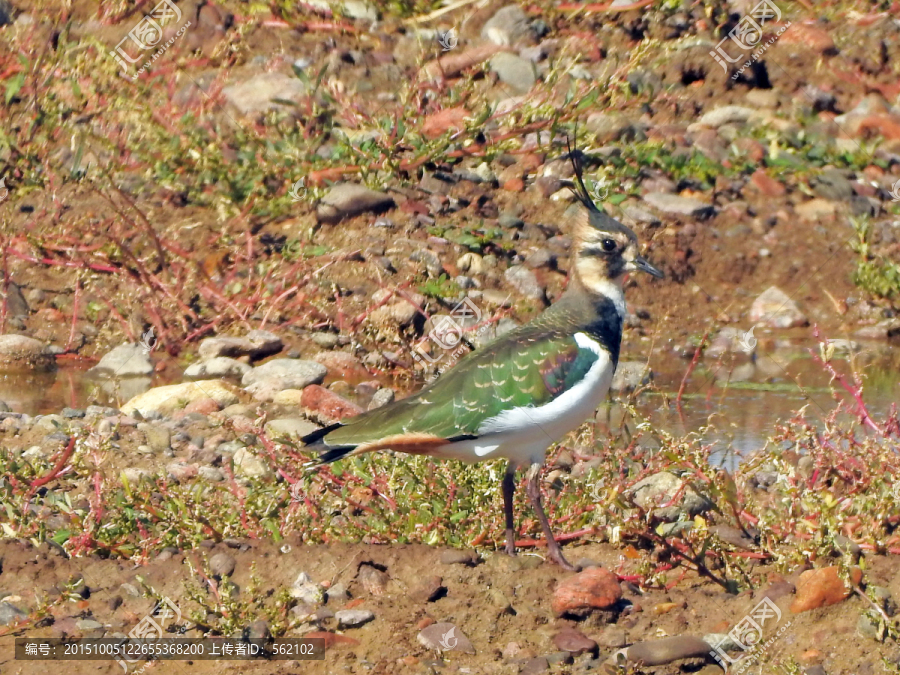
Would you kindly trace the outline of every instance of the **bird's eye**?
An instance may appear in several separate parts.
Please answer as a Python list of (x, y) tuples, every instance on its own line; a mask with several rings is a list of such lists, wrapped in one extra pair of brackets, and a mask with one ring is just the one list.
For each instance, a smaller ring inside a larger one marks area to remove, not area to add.
[(606, 252), (611, 252), (616, 250), (617, 246), (616, 242), (611, 239), (604, 239), (601, 243), (602, 249)]

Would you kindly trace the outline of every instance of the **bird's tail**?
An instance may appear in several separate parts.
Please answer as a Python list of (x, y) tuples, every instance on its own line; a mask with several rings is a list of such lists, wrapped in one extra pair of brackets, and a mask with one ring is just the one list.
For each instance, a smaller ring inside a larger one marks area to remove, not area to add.
[(354, 451), (358, 445), (327, 446), (322, 441), (328, 434), (343, 426), (340, 422), (312, 432), (300, 439), (304, 445), (320, 452), (319, 457), (311, 461), (305, 465), (309, 470), (319, 466), (330, 463), (342, 458)]

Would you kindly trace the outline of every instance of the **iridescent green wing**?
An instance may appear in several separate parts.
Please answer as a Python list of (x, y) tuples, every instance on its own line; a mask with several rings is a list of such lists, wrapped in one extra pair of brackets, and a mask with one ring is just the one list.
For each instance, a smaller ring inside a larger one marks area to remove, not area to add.
[(595, 351), (579, 346), (571, 334), (530, 334), (526, 332), (500, 340), (466, 356), (451, 369), (416, 395), (356, 417), (324, 438), (327, 445), (356, 445), (403, 433), (422, 433), (448, 439), (463, 436), (478, 436), (480, 427), (485, 421), (507, 410), (531, 406), (537, 407), (547, 404), (583, 379), (599, 357)]

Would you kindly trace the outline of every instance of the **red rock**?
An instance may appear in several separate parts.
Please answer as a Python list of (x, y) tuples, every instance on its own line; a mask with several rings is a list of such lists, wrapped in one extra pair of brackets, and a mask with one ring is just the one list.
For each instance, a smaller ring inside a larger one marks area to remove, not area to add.
[(422, 133), (426, 138), (433, 139), (438, 138), (448, 131), (455, 129), (460, 130), (465, 130), (465, 120), (470, 114), (466, 108), (462, 107), (454, 107), (445, 109), (427, 117), (421, 128)]
[(568, 627), (561, 630), (553, 639), (554, 645), (561, 651), (566, 651), (571, 653), (576, 656), (586, 652), (595, 652), (598, 648), (597, 643), (576, 629)]
[(184, 413), (200, 413), (206, 415), (220, 411), (221, 407), (215, 399), (209, 398), (200, 398), (188, 404), (184, 409)]
[(587, 614), (592, 609), (608, 609), (614, 606), (622, 596), (622, 592), (615, 574), (603, 568), (591, 567), (562, 582), (555, 591), (551, 603), (554, 613), (558, 616), (568, 613), (579, 615)]
[(766, 174), (764, 170), (760, 168), (755, 171), (751, 177), (751, 184), (758, 189), (761, 194), (768, 197), (778, 197), (786, 194), (786, 188), (782, 183)]
[[(838, 567), (827, 567), (805, 571), (801, 574), (797, 583), (797, 594), (790, 607), (791, 612), (796, 614), (814, 609), (839, 603), (846, 599), (851, 592), (840, 577)], [(852, 568), (851, 577), (854, 584), (858, 584), (863, 576), (858, 568)]]
[(337, 644), (341, 644), (354, 645), (359, 644), (358, 640), (342, 635), (325, 631), (319, 631), (306, 634), (302, 637), (313, 639), (322, 639), (326, 650)]
[(778, 39), (778, 44), (797, 44), (808, 48), (816, 52), (821, 53), (831, 52), (835, 50), (835, 45), (833, 40), (825, 30), (814, 22), (794, 22)]
[(478, 64), (488, 59), (495, 54), (501, 51), (509, 51), (509, 47), (502, 47), (495, 44), (489, 43), (468, 49), (458, 54), (452, 53), (430, 62), (423, 67), (422, 72), (427, 79), (439, 79), (455, 77), (462, 71)]
[(524, 181), (520, 178), (514, 178), (505, 182), (502, 187), (504, 190), (514, 192), (520, 192), (524, 191), (525, 186)]
[(372, 377), (359, 360), (353, 355), (347, 352), (337, 351), (329, 351), (327, 352), (321, 352), (314, 357), (314, 360), (328, 368), (329, 376), (342, 380), (364, 381)]
[(900, 139), (900, 120), (893, 116), (885, 114), (878, 114), (868, 116), (859, 121), (857, 135), (867, 136), (882, 136), (887, 140), (896, 140)]
[(359, 406), (337, 394), (319, 385), (310, 385), (303, 389), (301, 400), (302, 406), (318, 413), (325, 418), (335, 421), (360, 414), (363, 410)]

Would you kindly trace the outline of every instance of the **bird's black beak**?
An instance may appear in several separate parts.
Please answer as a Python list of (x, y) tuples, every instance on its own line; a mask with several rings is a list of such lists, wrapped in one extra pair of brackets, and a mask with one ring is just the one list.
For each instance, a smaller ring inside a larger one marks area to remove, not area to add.
[(631, 263), (631, 264), (635, 270), (639, 270), (647, 273), (657, 278), (664, 278), (664, 273), (650, 263), (644, 258), (638, 255)]

